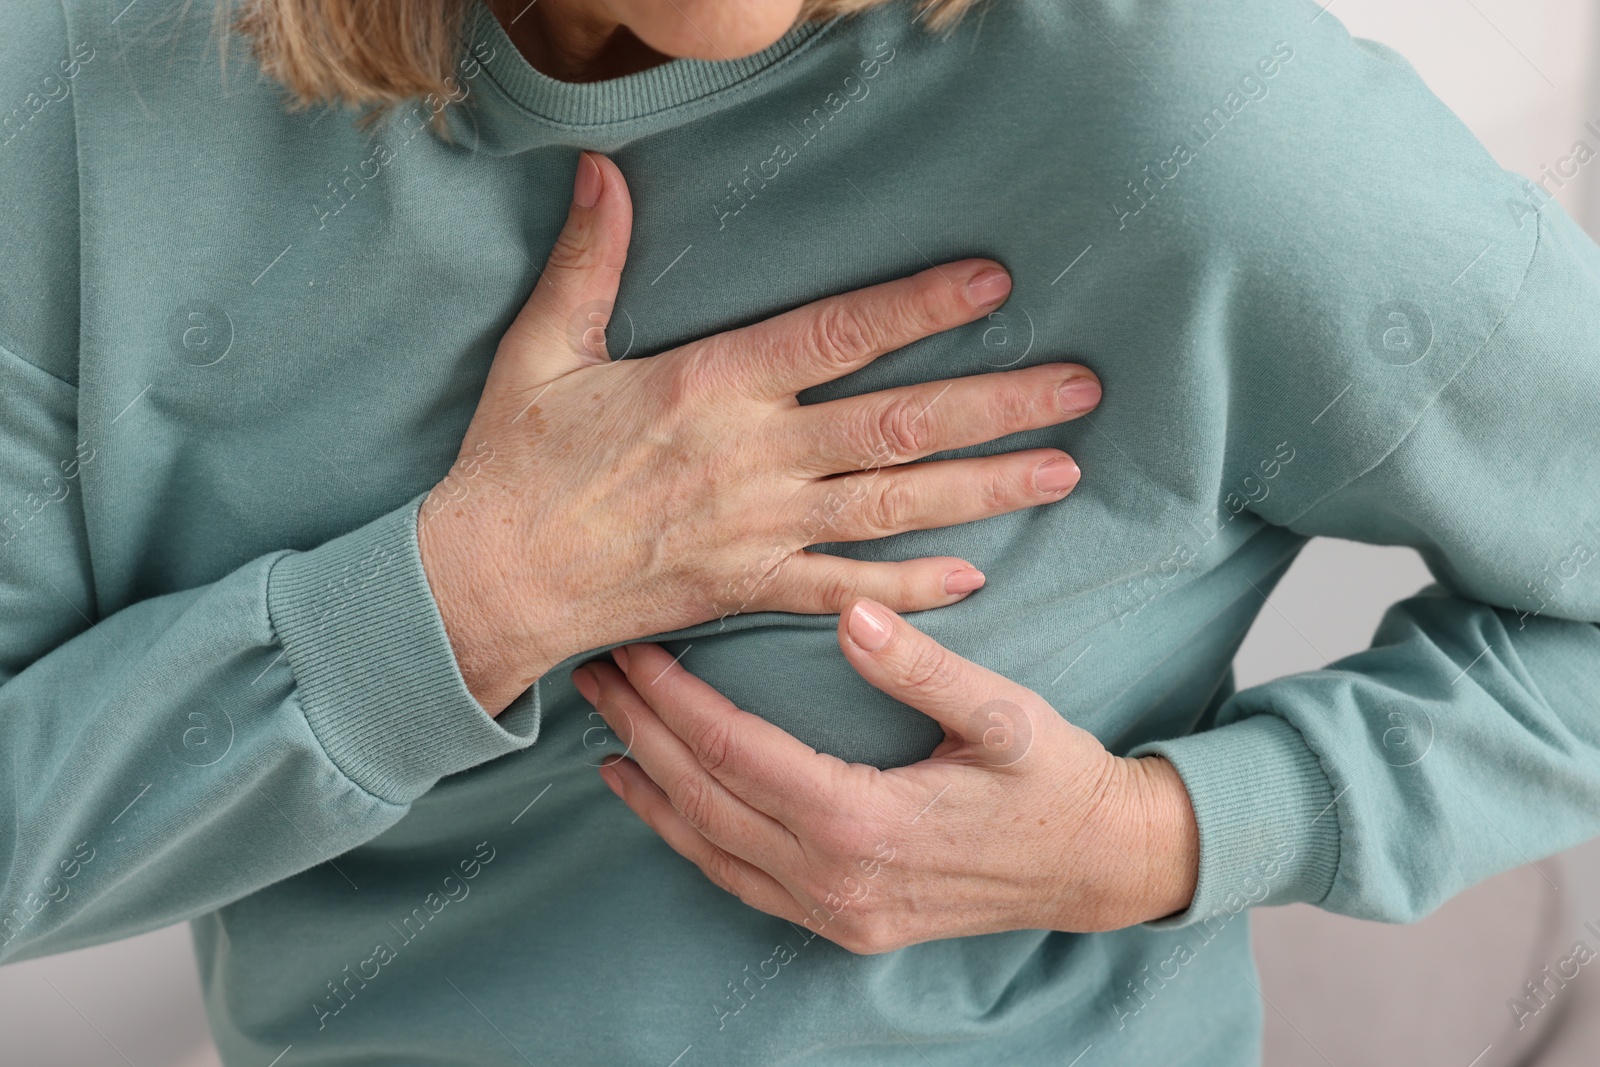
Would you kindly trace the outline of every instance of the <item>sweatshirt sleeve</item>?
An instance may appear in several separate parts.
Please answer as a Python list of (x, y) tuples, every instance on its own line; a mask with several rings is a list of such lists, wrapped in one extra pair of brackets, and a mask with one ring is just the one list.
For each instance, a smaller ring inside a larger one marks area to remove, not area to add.
[(73, 468), (93, 462), (92, 451), (75, 452), (72, 388), (0, 349), (0, 493), (16, 503), (0, 541), (0, 870), (0, 960), (26, 958), (131, 935), (193, 917), (346, 852), (392, 826), (437, 779), (532, 744), (539, 711), (525, 696), (495, 720), (476, 702), (460, 675), (421, 564), (415, 533), (419, 497), (316, 549), (263, 555), (209, 585), (151, 598), (96, 618), (92, 566)]
[(1201, 875), (1190, 909), (1149, 925), (1181, 926), (1253, 905), (1307, 902), (1354, 917), (1399, 922), (1418, 920), (1456, 893), (1500, 871), (1541, 858), (1600, 834), (1600, 567), (1600, 249), (1551, 201), (1538, 212), (1535, 250), (1515, 303), (1493, 333), (1387, 456), (1286, 523), (1295, 532), (1416, 548), (1438, 582), (1389, 609), (1367, 650), (1316, 670), (1237, 692), (1220, 709), (1214, 729), (1138, 747), (1132, 755), (1164, 755), (1175, 764), (1192, 796), (1201, 836)]
[(77, 417), (77, 205), (71, 81), (79, 64), (95, 61), (92, 47), (69, 52), (58, 5), (24, 0), (0, 17), (0, 93), (20, 108), (0, 120), (0, 245), (8, 265), (0, 274), (0, 961), (23, 959), (129, 936), (205, 913), (290, 875), (327, 862), (333, 880), (348, 882), (333, 858), (391, 827), (437, 779), (532, 744), (539, 710), (528, 693), (494, 720), (473, 698), (461, 677), (421, 563), (415, 530), (421, 495), (312, 550), (268, 552), (211, 583), (101, 613), (80, 473), (94, 464), (98, 443), (80, 433)]

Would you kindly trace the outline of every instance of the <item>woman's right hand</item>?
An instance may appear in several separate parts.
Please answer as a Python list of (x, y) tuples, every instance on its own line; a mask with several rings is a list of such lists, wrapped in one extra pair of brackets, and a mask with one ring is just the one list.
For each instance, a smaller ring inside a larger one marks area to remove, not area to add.
[(654, 635), (746, 610), (826, 614), (863, 595), (903, 612), (955, 604), (983, 582), (966, 561), (945, 557), (874, 563), (804, 551), (811, 544), (879, 538), (902, 532), (957, 524), (1059, 500), (1076, 484), (1079, 469), (1058, 449), (1034, 449), (988, 457), (910, 463), (927, 455), (1069, 420), (1093, 408), (1101, 396), (1097, 378), (1078, 364), (1048, 364), (893, 389), (801, 406), (796, 393), (852, 372), (915, 340), (974, 320), (1000, 305), (1011, 285), (992, 261), (966, 260), (836, 296), (645, 359), (610, 361), (602, 333), (615, 299), (631, 233), (631, 202), (621, 173), (608, 158), (585, 152), (580, 159), (570, 214), (531, 296), (502, 340), (455, 466), (425, 499), (418, 523), (422, 561), (463, 676), (479, 703), (494, 716), (558, 662), (581, 651)]

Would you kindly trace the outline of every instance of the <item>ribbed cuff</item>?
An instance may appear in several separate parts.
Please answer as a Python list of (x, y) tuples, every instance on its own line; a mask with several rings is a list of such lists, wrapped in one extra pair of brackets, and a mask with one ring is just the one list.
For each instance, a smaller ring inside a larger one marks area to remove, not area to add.
[(1317, 757), (1294, 726), (1276, 716), (1261, 714), (1222, 727), (1174, 739), (1144, 744), (1130, 752), (1129, 756), (1161, 755), (1175, 766), (1189, 793), (1199, 827), (1200, 867), (1195, 895), (1187, 911), (1142, 924), (1154, 928), (1171, 928), (1236, 915), (1246, 907), (1321, 901), (1332, 887), (1340, 852), (1338, 817), (1331, 785)]
[(272, 566), (267, 579), (267, 610), (297, 683), (301, 707), (313, 731), (334, 764), (363, 789), (392, 802), (406, 803), (423, 794), (440, 778), (530, 745), (538, 735), (539, 704), (525, 693), (495, 720), (472, 696), (461, 675), (423, 568), (415, 528), (424, 493), (407, 505), (312, 550), (285, 554)]

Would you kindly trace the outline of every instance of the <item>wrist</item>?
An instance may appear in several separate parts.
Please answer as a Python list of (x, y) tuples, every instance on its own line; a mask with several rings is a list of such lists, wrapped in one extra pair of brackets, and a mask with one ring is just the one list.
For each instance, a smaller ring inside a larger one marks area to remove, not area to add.
[[(1098, 800), (1086, 817), (1088, 825), (1075, 839), (1077, 857), (1075, 885), (1055, 907), (1067, 907), (1067, 925), (1057, 924), (1051, 928), (1076, 931), (1115, 930), (1185, 911), (1192, 901), (1198, 880), (1199, 852), (1198, 830), (1189, 795), (1175, 767), (1161, 756), (1130, 758), (1106, 755), (1110, 762), (1098, 791)], [(1091, 872), (1087, 886), (1082, 872)]]
[(424, 501), (418, 513), (417, 536), (424, 571), (461, 674), (471, 694), (491, 717), (497, 716), (553, 664), (539, 662), (537, 655), (515, 647), (512, 605), (504, 603), (504, 583), (482, 575), (482, 561), (493, 556), (475, 541), (465, 510), (450, 506), (437, 485)]
[(1175, 767), (1162, 756), (1146, 756), (1126, 760), (1130, 767), (1134, 796), (1136, 854), (1146, 861), (1131, 899), (1137, 904), (1130, 925), (1170, 916), (1186, 910), (1192, 902), (1198, 881), (1199, 861), (1199, 838), (1197, 822), (1187, 789)]

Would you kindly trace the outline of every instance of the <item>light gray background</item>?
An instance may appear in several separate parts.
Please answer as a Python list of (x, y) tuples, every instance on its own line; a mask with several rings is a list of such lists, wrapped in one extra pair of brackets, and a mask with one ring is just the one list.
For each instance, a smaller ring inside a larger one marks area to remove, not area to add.
[[(1592, 843), (1552, 862), (1511, 872), (1467, 892), (1415, 926), (1398, 927), (1348, 920), (1304, 906), (1260, 910), (1252, 918), (1267, 1014), (1266, 1063), (1271, 1067), (1395, 1063), (1457, 1067), (1501, 1067), (1516, 1062), (1561, 1067), (1600, 1064), (1600, 982), (1584, 971), (1528, 1029), (1517, 1033), (1505, 1002), (1582, 937), (1600, 947), (1582, 928), (1585, 919), (1600, 921), (1600, 843)], [(1533, 177), (1568, 151), (1588, 119), (1600, 120), (1596, 60), (1600, 15), (1591, 0), (1334, 0), (1330, 11), (1359, 35), (1382, 40), (1405, 54), (1504, 165)], [(215, 1067), (219, 1062), (206, 1034), (187, 928), (179, 926), (111, 945), (0, 968), (0, 1064), (33, 1067)], [(1319, 540), (1310, 545), (1264, 608), (1237, 661), (1241, 687), (1322, 664), (1365, 647), (1384, 606), (1429, 582), (1427, 571), (1410, 551)], [(1557, 195), (1592, 234), (1600, 234), (1600, 187), (1591, 168)], [(1080, 1067), (1111, 1062), (1089, 1050)]]

